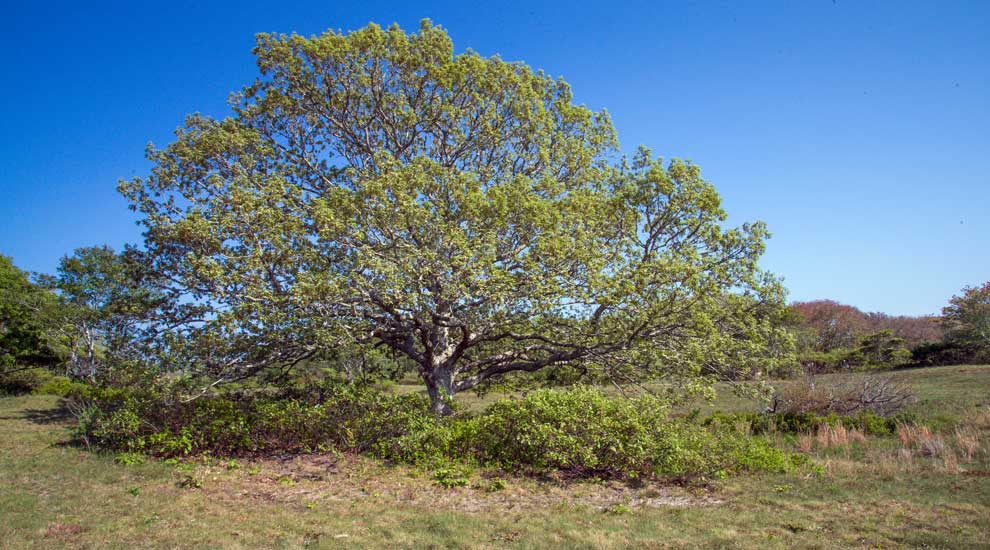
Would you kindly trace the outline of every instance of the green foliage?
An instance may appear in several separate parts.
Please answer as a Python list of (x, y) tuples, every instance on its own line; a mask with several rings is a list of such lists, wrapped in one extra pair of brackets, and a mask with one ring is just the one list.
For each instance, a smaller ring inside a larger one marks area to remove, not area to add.
[(0, 255), (0, 375), (15, 368), (15, 365), (26, 366), (50, 366), (57, 362), (59, 356), (47, 338), (44, 318), (49, 309), (54, 307), (55, 300), (52, 294), (31, 282), (27, 273), (17, 268), (9, 257)]
[(910, 422), (909, 417), (905, 416), (884, 417), (868, 411), (862, 411), (852, 416), (844, 416), (834, 413), (823, 415), (810, 412), (800, 413), (733, 413), (715, 412), (702, 422), (707, 426), (720, 426), (743, 427), (745, 431), (755, 434), (794, 433), (813, 432), (824, 426), (842, 426), (848, 429), (855, 428), (866, 434), (883, 436), (896, 433), (897, 424)]
[(0, 374), (0, 395), (18, 395), (30, 393), (47, 393), (40, 390), (53, 381), (53, 375), (48, 371), (38, 368), (21, 369), (4, 374)]
[(852, 370), (852, 365), (850, 361), (851, 349), (843, 348), (836, 348), (825, 352), (812, 350), (804, 350), (798, 354), (798, 361), (802, 367), (803, 373), (814, 374), (834, 372), (839, 372)]
[(373, 25), (346, 34), (330, 31), (314, 37), (259, 34), (254, 52), (262, 75), (236, 95), (235, 115), (223, 120), (191, 115), (173, 143), (163, 148), (149, 147), (150, 176), (120, 183), (120, 190), (142, 216), (151, 266), (197, 315), (171, 311), (160, 324), (172, 333), (184, 363), (220, 381), (284, 369), (345, 346), (384, 347), (414, 363), (429, 391), (434, 412), (449, 414), (451, 395), (513, 372), (565, 367), (617, 379), (746, 377), (791, 361), (791, 340), (775, 320), (785, 297), (780, 282), (757, 266), (769, 231), (761, 222), (730, 228), (717, 191), (692, 163), (658, 158), (644, 148), (628, 159), (618, 157), (616, 133), (607, 114), (576, 104), (568, 83), (523, 64), (456, 50), (446, 31), (425, 20), (416, 33)]
[(763, 440), (745, 437), (730, 429), (708, 430), (694, 423), (669, 419), (669, 406), (653, 397), (626, 399), (611, 398), (590, 387), (569, 390), (542, 390), (533, 392), (520, 400), (504, 400), (493, 405), (483, 414), (470, 420), (471, 427), (460, 434), (469, 438), (470, 444), (461, 446), (481, 461), (494, 463), (507, 468), (529, 468), (537, 470), (564, 470), (575, 474), (611, 477), (680, 477), (713, 476), (745, 469), (781, 471), (789, 468), (788, 458)]
[(255, 454), (313, 452), (334, 449), (352, 452), (369, 452), (383, 458), (415, 462), (439, 453), (433, 438), (438, 419), (428, 412), (425, 400), (416, 395), (398, 396), (384, 394), (360, 387), (340, 386), (324, 391), (322, 401), (317, 402), (291, 397), (206, 397), (185, 402), (175, 394), (134, 391), (123, 398), (111, 392), (95, 397), (101, 407), (95, 417), (88, 419), (84, 429), (89, 440), (111, 448), (133, 450), (161, 456), (175, 456), (208, 452), (231, 456)]
[[(105, 382), (144, 361), (151, 350), (167, 343), (163, 341), (144, 341), (143, 337), (152, 310), (158, 309), (160, 313), (168, 309), (163, 283), (147, 269), (142, 253), (131, 247), (119, 254), (108, 246), (82, 247), (60, 260), (56, 276), (45, 276), (40, 279), (57, 297), (59, 306), (48, 320), (50, 337), (64, 350), (66, 373), (73, 378)], [(149, 335), (158, 336), (153, 330)]]
[(883, 330), (863, 337), (860, 341), (853, 355), (860, 362), (866, 365), (885, 368), (892, 368), (906, 363), (912, 355), (905, 347), (905, 340), (894, 336), (891, 330)]
[(439, 485), (445, 488), (450, 488), (467, 486), (470, 482), (466, 475), (459, 469), (455, 468), (439, 468), (433, 472), (433, 480)]
[(952, 297), (949, 301), (949, 305), (943, 308), (943, 323), (947, 342), (953, 342), (968, 348), (990, 354), (990, 281), (979, 286), (971, 287), (965, 287), (960, 294)]
[(629, 506), (619, 503), (608, 506), (602, 511), (607, 514), (614, 515), (623, 515), (631, 513), (633, 511)]
[(146, 461), (146, 457), (142, 454), (130, 452), (125, 452), (117, 454), (114, 459), (115, 462), (122, 465), (138, 465), (142, 464)]
[(482, 462), (493, 463), (509, 469), (562, 470), (573, 474), (609, 477), (689, 477), (715, 475), (720, 472), (744, 469), (788, 469), (787, 457), (772, 448), (762, 440), (742, 437), (729, 431), (712, 432), (694, 424), (669, 419), (669, 407), (654, 398), (622, 399), (610, 398), (593, 389), (581, 388), (570, 390), (542, 390), (531, 393), (521, 400), (498, 401), (483, 414), (467, 421), (469, 426), (459, 435), (468, 439), (469, 444), (458, 446)]
[(911, 350), (912, 355), (911, 359), (912, 365), (925, 367), (936, 366), (990, 363), (990, 350), (977, 350), (960, 342), (952, 341), (942, 341), (923, 344)]
[(87, 395), (94, 390), (94, 386), (62, 376), (52, 376), (35, 389), (33, 393), (55, 395), (62, 397), (82, 397)]
[(507, 487), (507, 481), (504, 479), (499, 477), (495, 477), (488, 480), (482, 487), (487, 492), (497, 492), (503, 490)]
[(985, 363), (990, 361), (990, 281), (975, 287), (965, 287), (959, 295), (953, 296), (943, 310), (942, 324), (944, 336), (941, 342), (928, 343), (915, 347), (912, 351), (912, 362), (919, 366), (930, 366)]
[(428, 402), (419, 396), (386, 395), (367, 388), (351, 386), (325, 390), (323, 402), (285, 397), (208, 397), (185, 402), (167, 394), (103, 394), (100, 407), (86, 409), (79, 428), (87, 441), (107, 448), (165, 456), (209, 453), (220, 456), (330, 451), (361, 452), (389, 460), (433, 466), (436, 481), (445, 486), (459, 486), (468, 483), (461, 466), (471, 463), (532, 472), (565, 471), (568, 475), (623, 478), (666, 477), (685, 479), (720, 476), (739, 471), (785, 471), (792, 467), (792, 459), (762, 439), (741, 434), (737, 430), (720, 426), (707, 428), (696, 423), (668, 418), (669, 408), (654, 397), (632, 399), (610, 398), (593, 389), (539, 390), (518, 401), (500, 401), (478, 416), (438, 417), (430, 412)]

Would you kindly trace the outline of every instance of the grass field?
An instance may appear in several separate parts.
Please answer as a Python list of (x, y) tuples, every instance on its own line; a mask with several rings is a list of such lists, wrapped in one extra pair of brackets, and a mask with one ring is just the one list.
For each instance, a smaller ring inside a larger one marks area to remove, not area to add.
[[(506, 487), (496, 491), (489, 472), (471, 472), (469, 486), (444, 489), (435, 483), (430, 472), (349, 456), (315, 455), (239, 463), (218, 459), (135, 463), (134, 457), (94, 453), (65, 444), (71, 420), (53, 396), (0, 397), (0, 548), (334, 548), (338, 547), (581, 548), (867, 548), (990, 548), (990, 366), (964, 366), (899, 371), (895, 376), (911, 384), (920, 399), (914, 409), (935, 428), (931, 441), (937, 439), (953, 452), (922, 453), (920, 443), (891, 437), (835, 441), (813, 437), (777, 436), (779, 446), (810, 451), (821, 471), (731, 478), (703, 488), (505, 477)], [(759, 405), (724, 394), (711, 408), (739, 412)]]

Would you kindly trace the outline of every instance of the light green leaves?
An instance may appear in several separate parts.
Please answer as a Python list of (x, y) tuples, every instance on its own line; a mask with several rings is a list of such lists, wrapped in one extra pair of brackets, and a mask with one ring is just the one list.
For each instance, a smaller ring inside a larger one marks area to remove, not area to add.
[[(630, 161), (616, 162), (616, 135), (608, 115), (575, 104), (568, 84), (526, 66), (468, 52), (456, 55), (447, 33), (425, 20), (416, 34), (374, 25), (346, 34), (331, 31), (317, 37), (259, 35), (255, 50), (262, 78), (235, 96), (235, 116), (220, 122), (192, 115), (171, 146), (148, 153), (155, 166), (149, 178), (120, 184), (133, 207), (143, 213), (156, 268), (211, 312), (195, 332), (211, 343), (208, 360), (242, 373), (280, 366), (325, 353), (334, 342), (383, 345), (414, 360), (433, 394), (453, 393), (512, 372), (563, 366), (615, 376), (621, 380), (749, 371), (758, 360), (768, 360), (767, 343), (774, 335), (772, 317), (784, 298), (779, 282), (762, 274), (757, 264), (767, 233), (762, 223), (726, 230), (719, 196), (694, 164), (656, 159), (644, 148)], [(229, 345), (218, 349), (216, 333)]]

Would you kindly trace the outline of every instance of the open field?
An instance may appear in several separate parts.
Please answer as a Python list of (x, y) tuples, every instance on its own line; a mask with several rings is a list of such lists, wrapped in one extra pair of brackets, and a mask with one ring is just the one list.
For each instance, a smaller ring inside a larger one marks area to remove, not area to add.
[[(961, 366), (903, 369), (881, 373), (909, 385), (919, 400), (911, 409), (926, 416), (958, 416), (984, 405), (990, 406), (990, 366)], [(717, 397), (714, 401), (699, 400), (679, 406), (684, 412), (698, 408), (703, 415), (717, 410), (724, 412), (756, 412), (763, 409), (764, 403), (737, 395), (725, 383), (716, 387)], [(457, 395), (460, 409), (479, 411), (494, 402), (511, 394), (489, 393), (479, 397), (472, 392), (464, 392)], [(413, 375), (403, 379), (395, 388), (398, 393), (416, 392), (427, 395), (420, 379)], [(825, 383), (849, 376), (844, 374), (823, 374), (815, 378)], [(605, 393), (619, 394), (612, 386), (604, 386)], [(779, 386), (788, 385), (788, 380), (774, 383)]]
[[(894, 375), (912, 384), (920, 400), (915, 409), (954, 452), (924, 453), (917, 444), (893, 437), (821, 442), (813, 437), (777, 436), (778, 444), (795, 450), (805, 444), (822, 471), (731, 478), (703, 488), (506, 478), (506, 487), (497, 491), (487, 472), (471, 472), (469, 486), (444, 489), (432, 481), (432, 473), (406, 467), (392, 467), (361, 457), (313, 455), (276, 460), (230, 462), (218, 459), (132, 464), (130, 457), (98, 454), (64, 444), (72, 420), (51, 396), (0, 398), (0, 548), (270, 548), (399, 547), (524, 548), (629, 548), (697, 547), (701, 548), (986, 547), (990, 538), (990, 366), (962, 366), (899, 371)], [(711, 408), (740, 411), (759, 405), (725, 395)]]

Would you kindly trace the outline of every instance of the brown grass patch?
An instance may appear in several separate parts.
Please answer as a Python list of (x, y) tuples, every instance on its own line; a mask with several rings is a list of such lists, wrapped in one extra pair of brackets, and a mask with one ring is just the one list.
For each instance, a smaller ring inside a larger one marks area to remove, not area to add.
[(87, 529), (81, 525), (75, 524), (66, 524), (55, 522), (48, 525), (44, 533), (44, 538), (70, 539), (85, 532)]
[(242, 464), (236, 473), (229, 472), (221, 465), (205, 465), (198, 475), (207, 482), (201, 488), (214, 498), (236, 500), (247, 498), (293, 506), (319, 502), (376, 503), (392, 506), (427, 505), (440, 509), (480, 513), (510, 510), (535, 510), (555, 507), (605, 509), (618, 505), (634, 508), (681, 508), (719, 504), (723, 501), (702, 492), (659, 482), (634, 484), (617, 481), (566, 480), (549, 477), (537, 479), (500, 473), (506, 482), (503, 490), (490, 490), (492, 472), (476, 471), (467, 476), (471, 482), (466, 486), (445, 488), (434, 482), (429, 471), (398, 465), (388, 465), (356, 455), (313, 454), (286, 459), (266, 459)]

